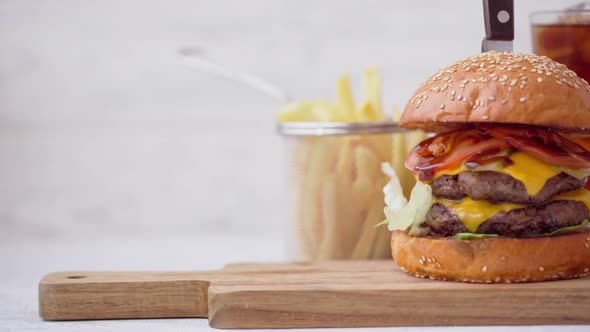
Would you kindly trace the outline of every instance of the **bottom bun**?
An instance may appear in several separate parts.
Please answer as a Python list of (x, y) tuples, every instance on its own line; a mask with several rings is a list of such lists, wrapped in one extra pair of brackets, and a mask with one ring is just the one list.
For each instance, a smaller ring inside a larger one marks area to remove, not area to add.
[(456, 238), (434, 237), (415, 237), (401, 231), (393, 231), (391, 241), (391, 245), (393, 258), (404, 271), (417, 277), (444, 280), (478, 283), (500, 283), (533, 282), (583, 277), (588, 275), (590, 267), (590, 232), (586, 231), (551, 237), (523, 238), (508, 238), (504, 237), (461, 240)]

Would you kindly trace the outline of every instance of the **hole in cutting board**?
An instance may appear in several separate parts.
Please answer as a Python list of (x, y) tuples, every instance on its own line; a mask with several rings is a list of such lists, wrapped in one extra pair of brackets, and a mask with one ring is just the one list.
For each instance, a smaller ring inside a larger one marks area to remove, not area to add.
[(87, 276), (77, 275), (73, 275), (71, 276), (66, 277), (69, 279), (81, 279), (86, 277)]

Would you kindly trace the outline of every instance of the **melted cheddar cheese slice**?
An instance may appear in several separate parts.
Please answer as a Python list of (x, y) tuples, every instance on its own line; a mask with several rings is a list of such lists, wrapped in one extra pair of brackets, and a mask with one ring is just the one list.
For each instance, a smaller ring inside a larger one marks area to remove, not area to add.
[(570, 200), (579, 201), (585, 204), (589, 211), (590, 209), (590, 191), (585, 189), (581, 189), (569, 192), (560, 194), (555, 196), (552, 200)]
[[(496, 169), (487, 169), (507, 174), (520, 181), (523, 183), (529, 195), (533, 196), (539, 193), (548, 179), (560, 173), (561, 171), (558, 167), (544, 162), (533, 157), (521, 151), (517, 151), (508, 156), (513, 162), (513, 164), (505, 167), (499, 167)], [(435, 179), (443, 175), (454, 175), (470, 170), (462, 166), (461, 166), (454, 169), (446, 170), (436, 173)]]
[(479, 226), (485, 221), (497, 213), (502, 212), (507, 212), (511, 210), (524, 207), (524, 205), (506, 203), (504, 204), (497, 204), (482, 200), (474, 200), (469, 197), (465, 197), (462, 201), (458, 202), (444, 199), (436, 199), (436, 202), (447, 206), (453, 214), (457, 216), (470, 232), (476, 232)]
[[(507, 203), (499, 204), (492, 203), (484, 200), (475, 200), (468, 197), (459, 202), (443, 199), (436, 199), (436, 203), (442, 204), (448, 207), (463, 223), (470, 232), (476, 232), (479, 226), (485, 221), (497, 213), (502, 212), (507, 212), (511, 210), (525, 207), (525, 205)], [(583, 189), (572, 191), (558, 195), (551, 199), (551, 201), (558, 200), (570, 200), (583, 202), (590, 211), (590, 191)]]

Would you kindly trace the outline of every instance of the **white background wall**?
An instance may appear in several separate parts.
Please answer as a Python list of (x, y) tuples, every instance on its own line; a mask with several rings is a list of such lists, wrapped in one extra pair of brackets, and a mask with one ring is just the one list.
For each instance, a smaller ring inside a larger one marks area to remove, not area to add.
[[(47, 237), (124, 234), (182, 234), (270, 229), (280, 229), (284, 224), (283, 147), (273, 128), (278, 102), (240, 84), (188, 68), (177, 51), (186, 46), (196, 47), (216, 62), (266, 78), (296, 98), (334, 97), (333, 86), (339, 74), (350, 71), (355, 79), (366, 65), (379, 65), (385, 78), (387, 105), (402, 106), (415, 87), (431, 72), (464, 56), (479, 52), (483, 31), (481, 0), (429, 1), (395, 1), (387, 0), (325, 1), (237, 1), (148, 1), (2, 0), (0, 10), (0, 237), (18, 236)], [(516, 51), (531, 51), (528, 14), (535, 9), (561, 9), (578, 1), (516, 0)]]

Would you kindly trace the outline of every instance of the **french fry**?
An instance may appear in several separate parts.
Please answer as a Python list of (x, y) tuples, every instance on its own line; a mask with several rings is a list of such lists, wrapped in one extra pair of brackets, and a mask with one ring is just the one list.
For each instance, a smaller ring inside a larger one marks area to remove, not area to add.
[(313, 103), (309, 101), (299, 101), (301, 102), (287, 104), (282, 106), (279, 111), (277, 115), (277, 120), (280, 122), (301, 122), (314, 121), (311, 114), (310, 110), (313, 106)]
[(385, 119), (382, 109), (381, 104), (381, 86), (380, 76), (378, 71), (375, 67), (371, 67), (366, 69), (363, 76), (362, 87), (364, 97), (367, 103), (371, 105), (371, 106), (374, 111), (375, 117), (372, 119), (375, 121), (380, 121)]
[(364, 209), (356, 199), (358, 196), (345, 186), (338, 187), (340, 199), (341, 198), (339, 209), (339, 225), (337, 230), (338, 234), (339, 242), (337, 243), (340, 248), (336, 249), (342, 253), (336, 257), (350, 259), (354, 245), (358, 240), (360, 235), (358, 224), (359, 219), (357, 215), (358, 211)]
[(374, 199), (372, 204), (369, 207), (365, 218), (362, 223), (362, 228), (361, 230), (362, 234), (353, 251), (351, 259), (365, 259), (371, 256), (372, 248), (379, 229), (373, 226), (378, 222), (379, 216), (380, 214), (379, 207), (383, 205), (379, 203), (375, 194), (372, 198)]
[(336, 173), (342, 181), (344, 183), (351, 185), (353, 181), (354, 163), (354, 142), (358, 140), (354, 138), (344, 136), (340, 138), (339, 146), (338, 159), (336, 165)]
[(301, 213), (299, 218), (301, 225), (302, 236), (305, 246), (313, 253), (317, 252), (319, 242), (324, 230), (321, 221), (322, 213), (321, 204), (318, 204), (321, 187), (321, 182), (323, 178), (330, 170), (331, 159), (335, 157), (334, 153), (330, 151), (332, 140), (326, 140), (319, 137), (307, 139), (304, 144), (308, 145), (309, 153), (309, 157), (308, 167), (303, 178), (303, 187), (300, 193), (300, 199), (303, 204), (301, 209)]
[[(356, 174), (357, 181), (364, 179), (374, 180), (375, 177), (380, 175), (380, 162), (377, 156), (370, 149), (363, 145), (355, 147), (355, 160), (356, 168), (357, 176)], [(373, 183), (373, 181), (370, 182)]]
[(348, 75), (344, 75), (339, 78), (337, 85), (337, 96), (338, 104), (341, 110), (345, 117), (345, 122), (352, 122), (356, 121), (355, 108), (354, 100), (352, 94)]
[(357, 119), (362, 122), (369, 122), (374, 121), (377, 119), (377, 115), (371, 104), (368, 102), (364, 102), (357, 111), (356, 116), (357, 114)]
[(339, 236), (338, 249), (340, 252), (337, 256), (340, 258), (350, 258), (353, 248), (359, 236), (357, 211), (364, 208), (364, 204), (358, 197), (364, 197), (369, 184), (355, 184), (359, 191), (358, 193), (353, 185), (355, 178), (356, 169), (355, 160), (355, 147), (362, 143), (358, 137), (354, 136), (352, 137), (340, 137), (340, 150), (338, 154), (339, 158), (336, 167), (336, 174), (338, 181), (338, 193), (339, 197), (338, 216), (338, 227), (337, 231)]
[(319, 249), (315, 258), (318, 259), (323, 259), (338, 258), (339, 250), (337, 243), (338, 231), (337, 227), (338, 225), (337, 214), (339, 208), (338, 204), (337, 181), (335, 175), (328, 175), (323, 179), (321, 187), (320, 195), (322, 210), (322, 225), (324, 228), (323, 236), (319, 245)]
[(362, 145), (355, 147), (355, 161), (356, 179), (352, 185), (352, 189), (355, 194), (357, 201), (365, 207), (370, 205), (372, 201), (370, 201), (376, 177), (380, 176), (379, 170), (380, 164), (379, 160), (375, 156), (368, 148)]

